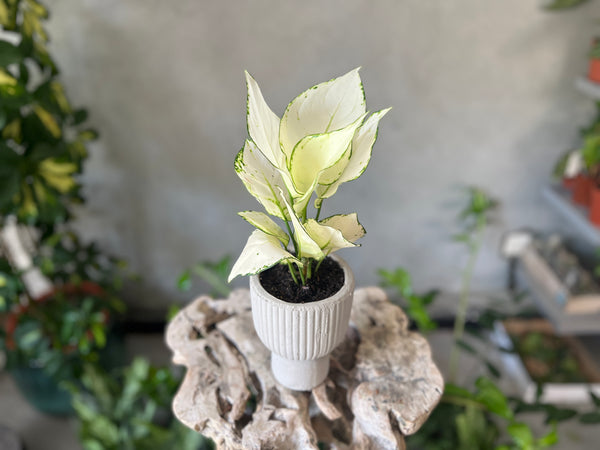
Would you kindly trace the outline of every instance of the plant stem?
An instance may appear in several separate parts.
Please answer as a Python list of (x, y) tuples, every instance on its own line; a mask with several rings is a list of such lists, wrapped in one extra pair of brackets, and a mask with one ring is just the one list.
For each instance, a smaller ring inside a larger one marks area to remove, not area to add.
[(301, 256), (298, 254), (298, 250), (296, 242), (294, 238), (294, 236), (288, 221), (286, 220), (285, 222), (288, 233), (293, 244), (294, 250), (297, 258)]
[(287, 264), (291, 275), (295, 283), (299, 285), (298, 280), (294, 272), (294, 270), (291, 262), (289, 261), (287, 261)]
[(471, 281), (476, 261), (482, 244), (486, 221), (484, 217), (478, 217), (475, 232), (474, 240), (470, 246), (470, 250), (469, 259), (462, 276), (461, 292), (454, 325), (453, 338), (453, 345), (450, 357), (449, 368), (449, 380), (454, 383), (457, 375), (460, 356), (460, 349), (457, 344), (463, 337), (468, 307)]
[(317, 214), (316, 212), (315, 220), (318, 221), (320, 216), (322, 204), (322, 203), (323, 202), (319, 203), (319, 205), (317, 209)]

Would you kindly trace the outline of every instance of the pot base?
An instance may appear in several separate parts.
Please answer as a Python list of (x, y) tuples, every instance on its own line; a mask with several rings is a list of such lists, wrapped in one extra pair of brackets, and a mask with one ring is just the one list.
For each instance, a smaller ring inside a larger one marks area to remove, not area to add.
[(329, 355), (313, 360), (292, 360), (286, 359), (272, 352), (271, 357), (271, 368), (276, 380), (284, 386), (290, 389), (300, 391), (309, 391), (323, 382), (327, 376), (329, 369)]

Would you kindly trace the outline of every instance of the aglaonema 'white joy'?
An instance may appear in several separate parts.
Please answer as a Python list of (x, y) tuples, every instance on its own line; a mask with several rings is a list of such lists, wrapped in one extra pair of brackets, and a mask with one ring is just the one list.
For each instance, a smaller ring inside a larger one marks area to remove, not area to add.
[[(323, 200), (332, 196), (341, 184), (358, 178), (368, 165), (375, 140), (379, 121), (388, 112), (389, 108), (368, 115), (362, 83), (357, 68), (340, 77), (317, 85), (307, 90), (290, 102), (281, 119), (268, 106), (256, 81), (246, 72), (247, 91), (247, 125), (249, 137), (235, 159), (235, 170), (248, 190), (261, 204), (267, 213), (282, 220), (283, 228), (263, 212), (245, 211), (238, 214), (256, 228), (233, 267), (229, 277), (230, 282), (235, 276), (256, 274), (279, 263), (288, 264), (293, 278), (304, 285), (310, 276), (313, 261), (320, 261), (338, 249), (358, 246), (354, 242), (366, 233), (355, 213), (333, 216), (319, 221)], [(306, 210), (314, 193), (315, 198), (316, 218), (308, 218)], [(291, 240), (294, 250), (287, 248)]]

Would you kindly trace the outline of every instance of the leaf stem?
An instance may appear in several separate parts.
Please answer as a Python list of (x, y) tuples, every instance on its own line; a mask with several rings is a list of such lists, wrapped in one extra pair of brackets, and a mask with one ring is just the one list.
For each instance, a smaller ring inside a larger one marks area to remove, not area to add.
[(468, 307), (471, 281), (475, 265), (483, 240), (483, 233), (485, 229), (486, 221), (484, 216), (477, 217), (477, 224), (474, 233), (474, 241), (469, 243), (470, 253), (468, 262), (463, 273), (460, 298), (454, 325), (453, 338), (453, 345), (450, 357), (449, 368), (449, 381), (454, 382), (457, 375), (460, 356), (460, 351), (457, 343), (462, 339), (464, 332), (466, 320), (466, 315)]
[(287, 263), (290, 273), (293, 279), (296, 284), (299, 284), (298, 280), (294, 272), (294, 269), (291, 262), (288, 259)]

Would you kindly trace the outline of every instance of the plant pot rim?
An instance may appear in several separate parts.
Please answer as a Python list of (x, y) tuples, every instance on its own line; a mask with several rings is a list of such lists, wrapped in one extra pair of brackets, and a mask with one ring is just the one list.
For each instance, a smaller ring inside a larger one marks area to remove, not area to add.
[(343, 271), (344, 275), (344, 282), (342, 286), (336, 293), (331, 296), (321, 300), (305, 303), (295, 303), (284, 301), (274, 296), (264, 289), (259, 278), (260, 274), (252, 275), (249, 281), (251, 290), (255, 290), (265, 301), (278, 305), (280, 307), (291, 310), (301, 310), (326, 307), (337, 303), (347, 298), (348, 294), (353, 292), (355, 283), (353, 273), (347, 262), (337, 255), (328, 255), (339, 264)]

